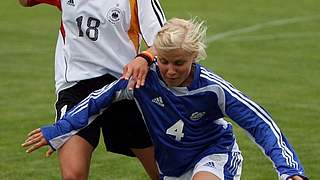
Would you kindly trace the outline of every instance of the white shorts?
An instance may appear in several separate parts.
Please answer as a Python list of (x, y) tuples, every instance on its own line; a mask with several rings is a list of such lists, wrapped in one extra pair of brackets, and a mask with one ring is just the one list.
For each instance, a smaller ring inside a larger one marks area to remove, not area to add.
[(196, 173), (202, 171), (209, 172), (220, 178), (222, 180), (240, 180), (242, 165), (243, 158), (240, 151), (232, 151), (232, 152), (225, 154), (215, 154), (209, 155), (203, 158), (195, 165), (194, 169), (192, 169), (188, 171), (179, 177), (171, 177), (165, 176), (164, 175), (163, 180), (191, 180)]

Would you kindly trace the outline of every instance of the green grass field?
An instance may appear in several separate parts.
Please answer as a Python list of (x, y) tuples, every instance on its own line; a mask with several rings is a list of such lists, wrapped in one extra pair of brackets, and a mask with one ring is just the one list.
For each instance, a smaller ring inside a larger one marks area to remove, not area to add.
[[(304, 166), (307, 175), (314, 180), (320, 179), (320, 55), (320, 5), (319, 0), (270, 0), (266, 1), (256, 0), (200, 0), (196, 1), (186, 0), (161, 0), (168, 19), (175, 16), (183, 18), (188, 18), (196, 16), (206, 21), (208, 28), (208, 58), (203, 63), (232, 83), (269, 111), (290, 142), (294, 147)], [(59, 14), (57, 10), (46, 5), (32, 8), (23, 8), (18, 5), (17, 0), (1, 1), (0, 12), (0, 106), (1, 121), (0, 132), (0, 179), (8, 180), (60, 179), (56, 153), (50, 159), (43, 156), (46, 148), (31, 155), (26, 154), (20, 146), (26, 135), (30, 130), (53, 121), (55, 115), (54, 108), (55, 97), (54, 90), (54, 56), (55, 42), (59, 25)], [(90, 179), (96, 180), (101, 179), (123, 179), (135, 180), (148, 179), (142, 167), (136, 159), (105, 152), (102, 142), (93, 157), (90, 175)], [(271, 162), (263, 155), (261, 151), (239, 128), (235, 127), (236, 134), (245, 159), (242, 175), (243, 180), (271, 180), (278, 179)]]

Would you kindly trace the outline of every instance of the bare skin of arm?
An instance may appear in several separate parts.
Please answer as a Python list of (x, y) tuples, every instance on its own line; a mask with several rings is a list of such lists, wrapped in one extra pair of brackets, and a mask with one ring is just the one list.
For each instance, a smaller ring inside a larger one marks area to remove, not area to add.
[[(145, 60), (141, 57), (137, 57), (134, 59), (123, 68), (123, 71), (122, 78), (127, 79), (129, 79), (131, 76), (131, 80), (128, 87), (130, 88), (128, 89), (139, 88), (140, 86), (144, 86), (145, 80), (146, 77), (149, 69), (147, 61)], [(155, 52), (152, 47), (146, 50), (150, 52), (154, 55), (155, 55)]]
[(19, 0), (19, 2), (22, 6), (27, 7), (28, 7), (28, 0)]

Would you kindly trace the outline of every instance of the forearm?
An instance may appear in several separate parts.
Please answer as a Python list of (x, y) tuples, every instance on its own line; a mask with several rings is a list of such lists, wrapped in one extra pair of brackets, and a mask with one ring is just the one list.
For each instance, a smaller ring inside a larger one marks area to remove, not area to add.
[(86, 108), (84, 113), (84, 111), (80, 113), (83, 116), (78, 116), (74, 118), (70, 117), (66, 117), (62, 119), (61, 119), (56, 123), (53, 125), (45, 126), (41, 127), (41, 131), (44, 137), (53, 150), (56, 150), (60, 148), (65, 142), (82, 129), (88, 126), (94, 121), (99, 114), (100, 113), (97, 113), (93, 115), (87, 115), (89, 114)]
[(295, 152), (270, 115), (260, 106), (251, 100), (247, 97), (230, 87), (230, 91), (225, 91), (226, 97), (226, 114), (238, 124), (252, 136), (254, 141), (262, 148), (264, 152), (273, 162), (277, 170), (281, 176), (303, 175), (304, 171)]
[(82, 129), (91, 124), (104, 110), (106, 108), (114, 101), (128, 98), (129, 94), (124, 90), (126, 87), (128, 82), (124, 80), (120, 80), (112, 83), (98, 90), (91, 93), (88, 97), (83, 100), (64, 115), (63, 118), (58, 121), (53, 125), (49, 126), (45, 126), (41, 128), (44, 137), (53, 149), (57, 149), (63, 145), (70, 137), (78, 132)]

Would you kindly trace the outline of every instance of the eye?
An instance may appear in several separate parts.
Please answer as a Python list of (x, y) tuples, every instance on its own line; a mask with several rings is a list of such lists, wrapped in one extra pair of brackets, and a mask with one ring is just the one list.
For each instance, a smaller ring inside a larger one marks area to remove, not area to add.
[(162, 58), (158, 58), (158, 60), (159, 60), (161, 64), (168, 64), (168, 61)]
[(185, 61), (179, 60), (177, 61), (176, 61), (173, 63), (177, 66), (180, 66), (184, 65)]

